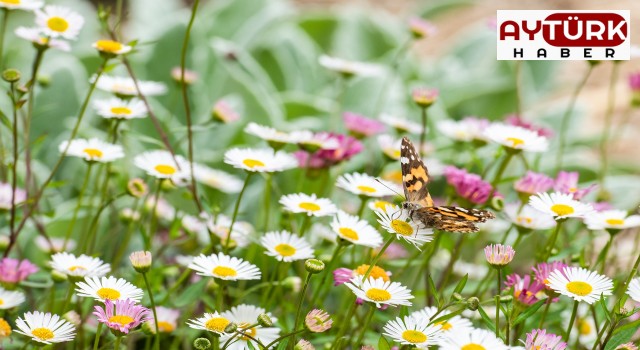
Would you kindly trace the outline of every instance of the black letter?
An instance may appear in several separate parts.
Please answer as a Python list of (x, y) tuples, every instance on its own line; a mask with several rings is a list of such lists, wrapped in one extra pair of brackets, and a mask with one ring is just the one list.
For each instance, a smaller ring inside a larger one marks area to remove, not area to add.
[(537, 53), (537, 57), (539, 58), (542, 57), (546, 58), (547, 57), (546, 50), (541, 48), (542, 49), (538, 49)]
[(566, 48), (562, 48), (561, 51), (561, 56), (562, 58), (566, 58), (570, 57), (570, 49)]
[(613, 58), (615, 53), (615, 50), (612, 48), (607, 48), (606, 50), (605, 57), (608, 58)]
[(589, 48), (585, 48), (584, 51), (584, 57), (587, 58), (592, 58), (591, 51), (593, 49)]
[(517, 58), (519, 54), (520, 59), (521, 58), (523, 58), (523, 50), (522, 48), (518, 49), (514, 48), (514, 58)]

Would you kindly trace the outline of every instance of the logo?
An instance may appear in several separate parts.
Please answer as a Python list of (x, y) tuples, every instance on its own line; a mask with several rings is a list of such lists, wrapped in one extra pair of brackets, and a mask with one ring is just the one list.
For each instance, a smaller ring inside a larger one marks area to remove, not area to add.
[(557, 10), (553, 11), (527, 10), (497, 10), (497, 60), (630, 60), (630, 12), (626, 10), (604, 11)]

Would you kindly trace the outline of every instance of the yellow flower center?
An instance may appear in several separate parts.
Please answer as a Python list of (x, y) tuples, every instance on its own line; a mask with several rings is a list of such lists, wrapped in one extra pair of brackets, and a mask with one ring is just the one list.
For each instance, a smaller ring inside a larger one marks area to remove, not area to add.
[(486, 348), (481, 345), (474, 343), (470, 343), (461, 347), (461, 350), (486, 350)]
[(112, 300), (116, 300), (120, 298), (121, 294), (120, 292), (114, 289), (110, 288), (100, 288), (96, 293), (101, 299), (105, 300), (107, 299)]
[(77, 270), (86, 270), (86, 268), (85, 267), (76, 265), (77, 266), (72, 266), (68, 268), (69, 271), (74, 272)]
[(574, 193), (578, 191), (578, 188), (574, 187), (572, 187), (567, 190), (569, 191), (567, 192)]
[(511, 147), (515, 148), (521, 145), (524, 145), (524, 140), (518, 138), (512, 137), (508, 137), (506, 140), (512, 143), (512, 145)]
[(176, 168), (170, 165), (160, 164), (154, 167), (154, 169), (158, 172), (163, 175), (171, 175), (175, 173), (176, 172)]
[(607, 224), (612, 225), (622, 225), (626, 222), (625, 221), (624, 219), (607, 219), (606, 222)]
[(441, 330), (446, 331), (450, 330), (452, 327), (453, 326), (449, 323), (445, 321), (443, 322), (436, 323), (436, 324), (441, 326)]
[(4, 319), (0, 318), (0, 337), (7, 337), (11, 334), (12, 330), (10, 326)]
[(4, 304), (4, 300), (0, 298), (0, 305), (3, 305)]
[(375, 201), (373, 205), (374, 205), (374, 207), (383, 211), (385, 211), (387, 205), (392, 205), (392, 203), (386, 201), (378, 200), (380, 201)]
[(92, 148), (86, 148), (82, 151), (86, 154), (91, 158), (102, 158), (103, 154), (103, 152), (98, 149)]
[(0, 0), (0, 3), (11, 4), (17, 5), (20, 4), (21, 1), (19, 0)]
[(48, 28), (56, 32), (64, 32), (68, 29), (69, 25), (69, 23), (64, 18), (58, 17), (52, 17), (48, 19), (47, 24)]
[(516, 218), (518, 223), (522, 223), (531, 224), (533, 221), (534, 220), (530, 217), (524, 217), (520, 216)]
[(350, 228), (343, 227), (339, 229), (339, 234), (342, 236), (351, 240), (356, 240), (356, 242), (359, 238), (358, 233), (353, 230)]
[(587, 335), (591, 334), (592, 330), (592, 328), (588, 322), (584, 320), (580, 320), (578, 321), (578, 325), (579, 333), (582, 335)]
[(286, 257), (293, 256), (296, 252), (296, 248), (288, 244), (282, 243), (280, 244), (279, 244), (274, 248), (277, 253), (281, 255)]
[(211, 331), (222, 333), (227, 326), (230, 322), (230, 321), (222, 317), (217, 317), (207, 320), (204, 327)]
[(407, 330), (402, 333), (402, 338), (408, 342), (415, 344), (420, 343), (424, 343), (428, 338), (425, 334), (419, 331), (415, 330)]
[(395, 232), (404, 236), (408, 236), (413, 234), (415, 232), (414, 231), (411, 225), (405, 221), (396, 219), (390, 222), (391, 227)]
[(573, 294), (575, 294), (579, 296), (585, 296), (589, 294), (593, 291), (593, 287), (589, 284), (585, 282), (579, 281), (574, 281), (567, 283), (566, 287), (569, 292)]
[(380, 302), (387, 301), (391, 299), (391, 295), (388, 291), (381, 289), (375, 288), (371, 288), (366, 292), (366, 296), (370, 299), (374, 301)]
[(244, 159), (242, 163), (246, 166), (252, 169), (256, 167), (264, 167), (265, 165), (264, 163), (258, 160), (252, 159)]
[(121, 326), (125, 326), (135, 321), (134, 320), (133, 318), (127, 315), (114, 315), (107, 320), (112, 323), (117, 323), (121, 325)]
[(248, 337), (256, 338), (255, 337), (257, 333), (256, 327), (254, 327), (247, 329), (242, 329), (244, 328), (249, 326), (249, 325), (245, 323), (241, 323), (239, 326), (239, 327), (243, 332), (244, 333), (248, 335), (249, 336), (240, 336), (241, 339), (247, 341), (252, 340)]
[(54, 334), (50, 329), (46, 328), (36, 328), (31, 331), (32, 335), (41, 340), (48, 340), (54, 338)]
[(110, 40), (97, 40), (96, 45), (97, 49), (101, 51), (113, 53), (117, 53), (118, 51), (122, 50), (123, 46), (122, 44), (116, 41)]
[(361, 185), (356, 188), (362, 192), (369, 193), (374, 193), (378, 191), (376, 189), (369, 186), (365, 186)]
[(571, 206), (563, 204), (554, 204), (551, 208), (551, 209), (556, 215), (561, 216), (568, 215), (574, 213), (574, 209)]
[(398, 158), (402, 155), (401, 154), (400, 150), (398, 150), (394, 149), (393, 151), (389, 152), (391, 154), (392, 158)]
[(212, 270), (213, 274), (222, 277), (233, 277), (237, 275), (237, 271), (234, 269), (229, 267), (223, 266), (217, 266)]
[(132, 114), (132, 110), (130, 108), (124, 107), (113, 107), (109, 110), (114, 114), (121, 115), (128, 115)]
[(160, 332), (163, 332), (168, 333), (172, 332), (175, 328), (171, 323), (164, 321), (159, 321), (158, 324), (158, 328)]
[(402, 172), (400, 171), (392, 171), (388, 172), (383, 175), (383, 179), (396, 183), (402, 183)]
[(320, 210), (321, 208), (320, 206), (314, 203), (308, 202), (303, 202), (299, 204), (299, 207), (304, 210), (314, 212)]
[[(389, 276), (385, 270), (377, 266), (374, 266), (371, 271), (369, 277), (373, 277), (375, 279), (381, 278), (386, 282), (390, 280)], [(358, 266), (355, 271), (359, 275), (364, 276), (369, 268), (369, 265), (366, 264)]]

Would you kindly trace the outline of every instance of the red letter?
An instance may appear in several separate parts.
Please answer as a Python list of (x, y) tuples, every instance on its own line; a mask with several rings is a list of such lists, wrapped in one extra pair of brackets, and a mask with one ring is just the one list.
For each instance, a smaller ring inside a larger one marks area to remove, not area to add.
[(529, 36), (529, 40), (534, 40), (534, 35), (542, 29), (542, 22), (538, 20), (539, 21), (535, 21), (535, 28), (534, 26), (533, 30), (529, 30), (528, 26), (527, 25), (528, 21), (523, 21), (523, 25), (522, 30), (528, 34)]
[[(514, 21), (506, 21), (501, 24), (500, 29), (500, 40), (505, 40), (506, 36), (510, 36), (514, 38), (514, 40), (519, 40), (519, 28), (518, 24)], [(513, 31), (507, 31), (507, 26), (511, 26), (512, 30)]]

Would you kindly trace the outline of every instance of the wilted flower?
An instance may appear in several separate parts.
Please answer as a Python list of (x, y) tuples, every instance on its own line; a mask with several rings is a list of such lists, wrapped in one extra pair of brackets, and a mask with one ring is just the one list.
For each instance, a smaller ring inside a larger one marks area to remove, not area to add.
[(418, 106), (422, 108), (426, 108), (432, 105), (437, 99), (439, 95), (439, 90), (432, 88), (426, 88), (423, 87), (419, 88), (415, 88), (412, 92), (412, 96), (413, 100)]
[(350, 112), (344, 112), (343, 115), (343, 120), (347, 129), (355, 137), (359, 139), (381, 133), (385, 130), (385, 125), (381, 122), (377, 120), (368, 118), (359, 114), (354, 113)]
[[(487, 201), (493, 189), (491, 185), (476, 174), (467, 173), (466, 170), (457, 168), (453, 166), (447, 166), (444, 171), (447, 183), (454, 187), (458, 196), (467, 200), (475, 204), (481, 204)], [(497, 195), (495, 192), (493, 196)]]
[(419, 17), (413, 17), (409, 19), (409, 27), (411, 32), (416, 39), (426, 38), (430, 37), (436, 33), (437, 29), (434, 24)]
[(485, 258), (489, 264), (495, 267), (502, 267), (506, 265), (511, 262), (515, 254), (515, 250), (511, 246), (499, 244), (489, 245), (484, 248)]
[(318, 309), (314, 309), (307, 314), (305, 318), (305, 324), (308, 330), (314, 333), (319, 333), (324, 332), (330, 329), (333, 322), (330, 315), (326, 312), (322, 310)]
[(129, 257), (131, 263), (136, 271), (143, 273), (149, 271), (152, 263), (152, 256), (151, 252), (147, 251), (134, 251)]
[(583, 188), (578, 188), (579, 172), (570, 172), (560, 171), (557, 176), (555, 181), (554, 188), (555, 191), (566, 194), (571, 194), (575, 200), (579, 200), (591, 192), (596, 189), (597, 185), (593, 184), (587, 187)]
[(106, 325), (112, 329), (127, 334), (142, 323), (152, 319), (151, 311), (143, 306), (137, 305), (135, 301), (129, 299), (112, 301), (106, 298), (104, 307), (98, 305), (94, 307), (94, 311), (93, 314), (97, 317), (98, 321)]
[(9, 258), (3, 258), (0, 262), (0, 282), (4, 283), (8, 283), (12, 284), (20, 282), (24, 280), (30, 275), (38, 271), (38, 267), (33, 264), (28, 260), (20, 260)]

